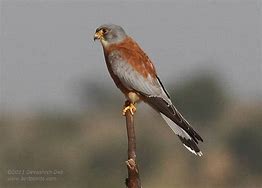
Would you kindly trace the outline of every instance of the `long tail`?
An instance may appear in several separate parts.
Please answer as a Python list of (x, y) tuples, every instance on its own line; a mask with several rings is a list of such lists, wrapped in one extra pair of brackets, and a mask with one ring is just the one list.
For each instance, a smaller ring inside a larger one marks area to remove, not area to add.
[(200, 156), (204, 155), (203, 154), (200, 150), (197, 145), (197, 142), (184, 130), (175, 123), (165, 115), (161, 113), (160, 113), (163, 118), (167, 123), (169, 126), (179, 138), (185, 147), (190, 151), (196, 155)]
[(203, 140), (199, 134), (194, 130), (186, 120), (175, 107), (171, 102), (172, 101), (168, 101), (163, 98), (159, 97), (145, 97), (144, 100), (146, 102), (153, 107), (156, 111), (160, 112), (161, 115), (170, 127), (179, 138), (187, 149), (193, 153), (199, 156), (203, 155), (197, 145), (199, 140), (200, 141), (204, 141)]

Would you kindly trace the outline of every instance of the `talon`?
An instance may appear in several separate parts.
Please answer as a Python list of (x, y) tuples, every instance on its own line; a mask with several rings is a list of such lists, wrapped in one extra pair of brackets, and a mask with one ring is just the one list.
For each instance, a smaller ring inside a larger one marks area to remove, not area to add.
[(134, 104), (133, 103), (129, 103), (129, 105), (124, 107), (122, 115), (123, 114), (125, 117), (126, 111), (127, 113), (128, 109), (133, 116), (136, 111), (136, 108)]

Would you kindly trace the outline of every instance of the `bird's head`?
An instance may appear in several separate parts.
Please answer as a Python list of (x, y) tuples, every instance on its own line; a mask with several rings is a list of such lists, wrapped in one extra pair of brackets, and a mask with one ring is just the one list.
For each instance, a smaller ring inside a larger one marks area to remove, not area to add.
[(101, 42), (104, 46), (106, 45), (115, 44), (123, 41), (127, 36), (125, 32), (122, 27), (118, 26), (119, 25), (109, 24), (105, 24), (107, 25), (102, 25), (96, 29), (96, 31), (94, 36), (94, 40), (100, 40)]

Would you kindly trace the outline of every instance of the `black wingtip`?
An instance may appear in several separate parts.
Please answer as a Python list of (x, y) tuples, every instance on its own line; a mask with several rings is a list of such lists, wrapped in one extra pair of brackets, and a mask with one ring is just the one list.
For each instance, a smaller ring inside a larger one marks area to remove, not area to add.
[(185, 147), (190, 151), (196, 155), (200, 156), (204, 155), (203, 154), (198, 147), (196, 142), (195, 141), (191, 139), (187, 139), (182, 137), (178, 135), (179, 138)]

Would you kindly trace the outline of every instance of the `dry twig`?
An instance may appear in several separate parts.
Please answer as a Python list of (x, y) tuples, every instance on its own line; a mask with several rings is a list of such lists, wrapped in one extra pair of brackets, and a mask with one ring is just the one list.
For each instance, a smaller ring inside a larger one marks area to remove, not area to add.
[[(141, 188), (141, 184), (139, 175), (138, 166), (136, 163), (136, 142), (134, 124), (134, 117), (131, 113), (130, 110), (127, 110), (125, 114), (126, 118), (126, 124), (128, 140), (128, 160), (126, 161), (128, 172), (128, 177), (126, 180), (126, 186), (129, 188)], [(128, 106), (130, 102), (126, 102), (124, 106)]]

